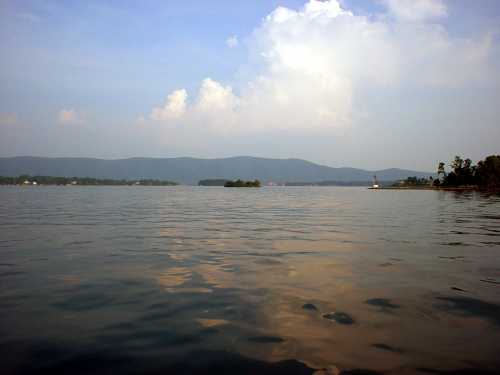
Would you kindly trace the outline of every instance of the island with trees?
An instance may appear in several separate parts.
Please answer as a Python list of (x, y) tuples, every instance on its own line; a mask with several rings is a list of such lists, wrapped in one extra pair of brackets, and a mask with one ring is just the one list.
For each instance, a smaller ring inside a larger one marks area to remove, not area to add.
[(260, 181), (256, 179), (253, 181), (246, 181), (239, 179), (238, 180), (232, 181), (227, 181), (224, 185), (224, 187), (261, 187), (261, 185)]
[(0, 176), (0, 185), (46, 185), (69, 186), (76, 186), (74, 185), (83, 186), (173, 186), (178, 185), (176, 182), (170, 181), (151, 179), (129, 180), (123, 179), (119, 180), (109, 179), (100, 179), (88, 177), (69, 177), (47, 176), (38, 176), (22, 175), (15, 177), (8, 177)]
[(228, 182), (231, 180), (223, 179), (203, 179), (198, 182), (198, 186), (223, 186)]

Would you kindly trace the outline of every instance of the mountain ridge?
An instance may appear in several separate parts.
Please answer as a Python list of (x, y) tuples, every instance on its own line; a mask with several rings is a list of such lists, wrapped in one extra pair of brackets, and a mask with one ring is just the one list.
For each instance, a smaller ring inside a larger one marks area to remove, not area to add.
[(146, 179), (151, 178), (175, 181), (183, 184), (196, 185), (199, 180), (217, 178), (233, 179), (238, 178), (249, 180), (258, 179), (264, 182), (309, 182), (330, 181), (349, 182), (370, 181), (375, 173), (380, 181), (392, 181), (406, 178), (410, 176), (427, 177), (433, 173), (394, 168), (373, 171), (349, 167), (331, 167), (314, 163), (307, 160), (294, 158), (279, 159), (248, 156), (239, 156), (205, 159), (190, 157), (157, 158), (137, 157), (118, 159), (108, 159), (73, 157), (52, 157), (17, 156), (13, 157), (0, 157), (0, 176), (16, 176), (24, 174), (72, 177), (83, 177), (125, 179)]

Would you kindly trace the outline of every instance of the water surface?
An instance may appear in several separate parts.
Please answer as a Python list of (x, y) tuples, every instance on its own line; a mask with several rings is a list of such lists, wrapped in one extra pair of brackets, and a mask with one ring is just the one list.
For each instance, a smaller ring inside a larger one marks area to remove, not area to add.
[(500, 347), (500, 197), (469, 192), (461, 193), (430, 191), (374, 191), (361, 188), (327, 188), (301, 187), (246, 189), (191, 187), (1, 187), (0, 192), (0, 347), (2, 373), (35, 373), (45, 371), (65, 373), (227, 373), (334, 373), (361, 368), (388, 374), (446, 373), (463, 369), (498, 371)]

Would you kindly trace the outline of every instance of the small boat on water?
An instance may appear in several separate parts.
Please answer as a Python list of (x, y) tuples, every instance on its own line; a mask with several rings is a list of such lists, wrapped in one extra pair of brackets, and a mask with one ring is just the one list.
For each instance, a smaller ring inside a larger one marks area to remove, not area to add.
[(380, 187), (379, 183), (375, 174), (373, 177), (373, 183), (371, 188), (369, 189), (379, 189)]

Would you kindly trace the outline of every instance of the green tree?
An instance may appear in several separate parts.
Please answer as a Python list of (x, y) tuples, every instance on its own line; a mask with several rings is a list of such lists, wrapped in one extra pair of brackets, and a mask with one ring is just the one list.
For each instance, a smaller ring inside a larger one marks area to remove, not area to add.
[(492, 188), (496, 188), (500, 187), (500, 155), (491, 155), (486, 157), (484, 161), (479, 161), (475, 170), (475, 179), (478, 185), (484, 187)]
[(437, 173), (438, 175), (438, 179), (442, 174), (443, 178), (446, 176), (445, 167), (445, 163), (443, 162), (439, 162), (438, 167)]

